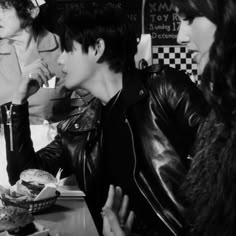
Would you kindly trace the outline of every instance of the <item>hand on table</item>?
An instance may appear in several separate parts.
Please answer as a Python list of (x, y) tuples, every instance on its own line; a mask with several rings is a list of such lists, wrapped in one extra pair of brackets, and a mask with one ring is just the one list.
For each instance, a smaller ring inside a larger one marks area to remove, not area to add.
[(106, 203), (102, 209), (103, 219), (103, 235), (106, 236), (127, 236), (131, 233), (132, 226), (134, 219), (134, 212), (128, 210), (128, 206), (129, 200), (128, 196), (126, 195), (123, 196), (122, 190), (119, 186), (115, 187), (112, 185), (110, 185), (109, 191)]

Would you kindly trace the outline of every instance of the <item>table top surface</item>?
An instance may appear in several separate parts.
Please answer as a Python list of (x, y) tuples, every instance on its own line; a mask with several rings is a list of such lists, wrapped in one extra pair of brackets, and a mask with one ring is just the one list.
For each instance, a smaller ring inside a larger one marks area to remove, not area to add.
[(49, 229), (50, 236), (98, 236), (98, 233), (86, 203), (83, 198), (73, 198), (61, 199), (59, 198), (54, 206), (41, 213), (35, 214), (35, 222), (43, 226), (47, 229)]

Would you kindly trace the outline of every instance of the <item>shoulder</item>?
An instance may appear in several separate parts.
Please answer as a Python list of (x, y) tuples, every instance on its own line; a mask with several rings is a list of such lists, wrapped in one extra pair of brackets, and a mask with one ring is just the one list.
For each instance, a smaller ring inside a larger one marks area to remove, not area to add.
[(144, 69), (147, 74), (147, 84), (152, 88), (160, 88), (160, 87), (177, 89), (180, 88), (181, 90), (185, 90), (185, 88), (194, 87), (196, 87), (187, 74), (183, 71), (178, 70), (174, 68), (172, 68), (167, 65), (161, 65), (155, 64)]
[(45, 28), (42, 29), (42, 30), (38, 32), (38, 40), (45, 38), (52, 39), (50, 40), (55, 40), (59, 41), (59, 39), (60, 39), (58, 35), (50, 31)]
[(45, 29), (41, 30), (38, 35), (38, 41), (37, 39), (39, 51), (50, 51), (58, 49), (60, 49), (60, 39), (58, 35), (51, 32)]
[(69, 131), (70, 132), (83, 132), (98, 129), (100, 123), (100, 119), (102, 106), (101, 102), (98, 99), (94, 98), (88, 103), (83, 106), (78, 107), (71, 112), (66, 120), (62, 121), (58, 124), (58, 132), (61, 133)]
[(187, 74), (183, 71), (181, 71), (177, 69), (167, 66), (169, 65), (164, 65), (154, 64), (144, 69), (149, 76), (150, 77), (153, 79), (162, 79), (175, 81), (178, 80), (190, 80)]

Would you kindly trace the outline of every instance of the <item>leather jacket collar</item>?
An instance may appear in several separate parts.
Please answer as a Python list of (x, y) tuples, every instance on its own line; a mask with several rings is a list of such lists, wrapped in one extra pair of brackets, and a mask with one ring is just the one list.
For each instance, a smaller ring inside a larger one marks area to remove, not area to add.
[(143, 81), (144, 77), (146, 77), (142, 72), (136, 69), (134, 70), (128, 74), (125, 74), (123, 77), (123, 88), (120, 96), (121, 96), (122, 101), (124, 104), (126, 108), (137, 103), (141, 100), (145, 98), (148, 94), (147, 90), (144, 86)]
[(59, 131), (63, 132), (67, 131), (72, 132), (82, 132), (87, 131), (94, 130), (98, 128), (100, 124), (101, 110), (101, 104), (99, 100), (95, 98), (94, 98), (89, 101), (89, 104), (75, 108), (70, 114), (70, 119), (67, 119), (59, 123), (58, 128)]

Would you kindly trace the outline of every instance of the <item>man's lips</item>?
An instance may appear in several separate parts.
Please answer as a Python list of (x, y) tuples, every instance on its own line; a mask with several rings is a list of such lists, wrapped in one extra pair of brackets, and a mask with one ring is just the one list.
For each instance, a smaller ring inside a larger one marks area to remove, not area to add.
[(196, 62), (198, 62), (198, 58), (199, 52), (196, 50), (188, 50), (188, 53), (190, 53), (193, 61)]

